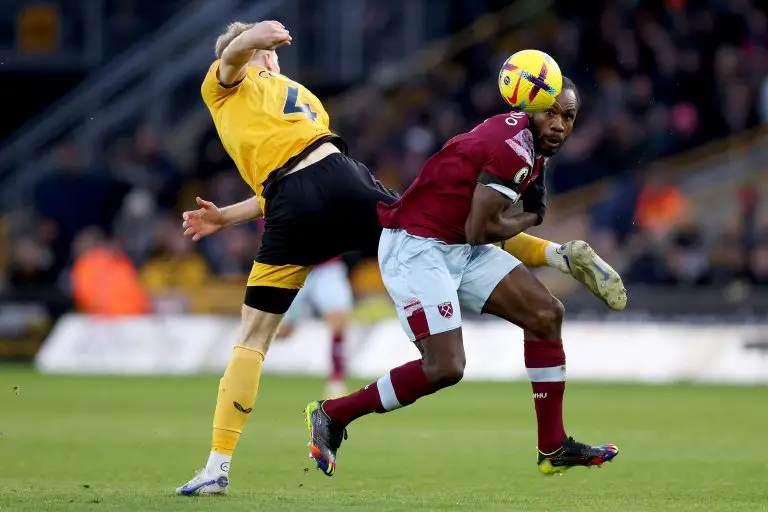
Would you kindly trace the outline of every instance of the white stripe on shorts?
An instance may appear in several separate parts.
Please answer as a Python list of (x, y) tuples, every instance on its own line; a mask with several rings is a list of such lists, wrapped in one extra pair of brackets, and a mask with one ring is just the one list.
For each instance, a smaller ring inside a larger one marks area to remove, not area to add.
[(566, 369), (565, 365), (560, 366), (543, 368), (526, 368), (530, 382), (562, 382), (566, 380)]
[(377, 387), (382, 405), (386, 411), (391, 411), (402, 407), (402, 404), (398, 400), (393, 386), (391, 380), (389, 371), (377, 381)]

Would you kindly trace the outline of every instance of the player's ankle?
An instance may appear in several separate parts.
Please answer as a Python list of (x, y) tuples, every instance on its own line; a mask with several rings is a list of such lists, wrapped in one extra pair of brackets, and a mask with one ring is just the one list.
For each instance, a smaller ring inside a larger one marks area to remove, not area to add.
[(216, 475), (221, 474), (227, 474), (229, 473), (232, 455), (218, 452), (216, 451), (211, 451), (205, 469), (208, 474)]
[(561, 246), (553, 242), (549, 242), (545, 248), (545, 258), (548, 266), (554, 268), (560, 269), (564, 266), (567, 266), (563, 255), (560, 250)]

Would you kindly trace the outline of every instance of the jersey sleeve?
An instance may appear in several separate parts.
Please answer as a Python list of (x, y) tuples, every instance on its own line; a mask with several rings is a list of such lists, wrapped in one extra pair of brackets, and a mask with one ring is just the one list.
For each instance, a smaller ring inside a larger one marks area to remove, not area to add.
[[(524, 126), (525, 121), (514, 118), (502, 116), (497, 116), (479, 126), (475, 131), (478, 140), (483, 148), (485, 160), (478, 182), (492, 188), (513, 201), (517, 201), (521, 197), (517, 190), (531, 171), (533, 162), (532, 138), (529, 131)], [(520, 123), (517, 130), (515, 125), (508, 123), (507, 119)]]
[(212, 106), (219, 103), (242, 88), (247, 87), (252, 81), (248, 79), (247, 75), (243, 79), (236, 83), (228, 86), (221, 84), (218, 78), (218, 71), (221, 60), (216, 60), (211, 65), (203, 81), (201, 88), (201, 94), (207, 106)]

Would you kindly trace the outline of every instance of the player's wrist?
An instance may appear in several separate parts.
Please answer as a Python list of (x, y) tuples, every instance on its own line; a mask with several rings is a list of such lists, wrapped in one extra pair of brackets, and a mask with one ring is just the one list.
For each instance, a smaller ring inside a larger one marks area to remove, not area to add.
[(227, 227), (234, 225), (238, 223), (237, 218), (237, 212), (230, 205), (229, 207), (225, 207), (219, 210), (220, 214), (218, 223), (222, 228)]

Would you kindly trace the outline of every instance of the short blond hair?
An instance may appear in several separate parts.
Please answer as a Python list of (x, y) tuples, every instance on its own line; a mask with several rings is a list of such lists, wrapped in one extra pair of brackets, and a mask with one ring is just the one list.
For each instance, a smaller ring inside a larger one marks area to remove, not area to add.
[(254, 23), (233, 22), (228, 25), (224, 33), (217, 38), (215, 45), (215, 55), (217, 59), (221, 59), (223, 52), (230, 43), (238, 36), (256, 24)]

